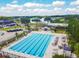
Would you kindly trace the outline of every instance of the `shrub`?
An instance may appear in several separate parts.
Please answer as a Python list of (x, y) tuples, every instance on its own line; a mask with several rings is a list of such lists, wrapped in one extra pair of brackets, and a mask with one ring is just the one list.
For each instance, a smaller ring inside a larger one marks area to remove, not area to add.
[(77, 56), (78, 58), (79, 56), (79, 43), (76, 43), (75, 47), (75, 51), (74, 52)]
[(67, 57), (63, 55), (59, 55), (57, 54), (52, 57), (54, 58), (67, 58)]

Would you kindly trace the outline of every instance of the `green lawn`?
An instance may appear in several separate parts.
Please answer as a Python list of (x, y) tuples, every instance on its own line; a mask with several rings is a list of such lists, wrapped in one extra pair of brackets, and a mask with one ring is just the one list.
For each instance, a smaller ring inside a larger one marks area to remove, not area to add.
[(0, 28), (0, 30), (6, 31), (19, 28), (23, 28), (25, 27), (17, 26), (11, 26), (13, 27), (4, 28)]
[(65, 35), (66, 31), (64, 30), (57, 30), (56, 33), (64, 33)]

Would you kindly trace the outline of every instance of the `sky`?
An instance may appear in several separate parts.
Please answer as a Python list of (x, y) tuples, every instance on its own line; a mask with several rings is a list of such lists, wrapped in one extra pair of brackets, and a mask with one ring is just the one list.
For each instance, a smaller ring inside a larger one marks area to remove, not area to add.
[(79, 14), (79, 0), (0, 0), (0, 16), (46, 16), (55, 15), (59, 15), (74, 14)]

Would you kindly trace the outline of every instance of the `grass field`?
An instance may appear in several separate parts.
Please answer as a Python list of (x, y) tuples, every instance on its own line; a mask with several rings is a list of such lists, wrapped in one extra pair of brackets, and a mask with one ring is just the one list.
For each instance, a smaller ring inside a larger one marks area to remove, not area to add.
[(6, 31), (19, 28), (23, 28), (25, 27), (17, 26), (11, 26), (13, 27), (1, 28), (0, 29), (1, 30)]

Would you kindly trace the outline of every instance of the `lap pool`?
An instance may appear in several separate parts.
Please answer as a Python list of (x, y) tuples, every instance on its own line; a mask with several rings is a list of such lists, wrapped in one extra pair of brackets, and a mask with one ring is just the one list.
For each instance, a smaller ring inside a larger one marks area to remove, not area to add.
[(52, 35), (48, 34), (34, 33), (31, 34), (31, 35), (25, 38), (21, 41), (17, 43), (9, 48), (10, 50), (22, 53), (27, 54), (28, 54), (39, 57), (43, 57), (47, 48), (49, 44), (52, 39)]

